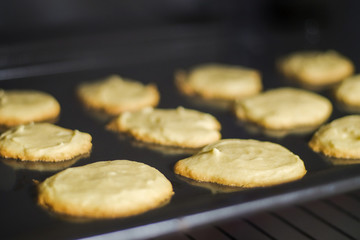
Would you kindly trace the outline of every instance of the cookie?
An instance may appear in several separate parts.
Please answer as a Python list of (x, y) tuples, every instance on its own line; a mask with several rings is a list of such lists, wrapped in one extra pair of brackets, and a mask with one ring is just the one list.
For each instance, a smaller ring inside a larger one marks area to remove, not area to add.
[(6, 90), (0, 89), (0, 125), (6, 128), (32, 122), (40, 122), (44, 121), (53, 120), (59, 116), (60, 112), (60, 106), (58, 102), (54, 97), (47, 93), (35, 90)]
[(260, 73), (256, 70), (239, 66), (215, 64), (207, 64), (196, 67), (188, 73), (181, 71), (177, 72), (175, 76), (175, 82), (179, 90), (185, 94), (191, 96), (193, 95), (208, 99), (215, 99), (232, 100), (239, 99), (257, 94), (262, 90), (262, 82)]
[(173, 194), (172, 184), (165, 176), (156, 169), (145, 164), (138, 162), (126, 160), (114, 160), (112, 161), (102, 161), (78, 167), (69, 168), (50, 177), (38, 185), (38, 203), (43, 206), (57, 213), (79, 217), (92, 218), (106, 218), (125, 217), (142, 213), (161, 206), (170, 200)]
[(275, 185), (299, 179), (303, 177), (306, 173), (303, 161), (299, 157), (280, 145), (274, 143), (255, 140), (229, 139), (223, 139), (205, 147), (195, 155), (181, 160), (176, 163), (174, 167), (175, 173), (194, 180), (204, 182), (209, 182), (226, 185), (242, 187), (258, 187)]
[(72, 159), (78, 156), (87, 154), (91, 151), (92, 145), (91, 141), (92, 139), (88, 133), (84, 133), (77, 130), (66, 129), (49, 123), (31, 123), (33, 124), (22, 125), (9, 129), (0, 136), (0, 156), (4, 158), (10, 158), (28, 161), (37, 161), (54, 162)]
[(126, 112), (121, 114), (108, 125), (108, 128), (122, 133), (126, 133), (138, 140), (145, 142), (154, 143), (162, 145), (189, 148), (199, 148), (218, 140), (221, 138), (220, 130), (221, 126), (215, 117), (209, 114), (181, 107), (174, 109), (160, 109), (148, 108), (134, 112)]
[(360, 74), (348, 78), (343, 81), (335, 88), (334, 93), (335, 99), (340, 103), (345, 106), (349, 108), (360, 108)]
[(318, 94), (309, 91), (293, 88), (283, 87), (285, 88), (272, 89), (255, 96), (238, 101), (235, 105), (235, 113), (238, 118), (247, 122), (250, 122), (267, 129), (279, 130), (301, 128), (320, 125), (326, 121), (332, 112), (332, 104), (328, 99)]
[(290, 54), (279, 61), (278, 66), (279, 70), (288, 78), (293, 79), (306, 86), (315, 87), (321, 87), (336, 83), (341, 81), (354, 73), (354, 65), (351, 60), (333, 50), (329, 50), (327, 51), (301, 51)]
[(116, 75), (112, 75), (105, 79), (94, 82), (84, 83), (78, 86), (77, 93), (80, 99), (88, 108), (107, 113), (107, 114), (116, 115), (125, 111), (135, 111), (147, 107), (153, 107), (158, 104), (160, 97), (157, 87), (153, 84), (145, 85), (137, 81), (122, 78)]
[(360, 159), (360, 115), (350, 115), (335, 120), (323, 126), (317, 131), (315, 133), (309, 143), (310, 148), (316, 152), (320, 152), (325, 155), (331, 157), (347, 159)]

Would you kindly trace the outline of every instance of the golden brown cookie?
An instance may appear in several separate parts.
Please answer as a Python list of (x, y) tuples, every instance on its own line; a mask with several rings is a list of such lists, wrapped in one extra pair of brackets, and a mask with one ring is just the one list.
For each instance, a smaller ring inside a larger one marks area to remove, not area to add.
[(187, 73), (184, 71), (178, 71), (175, 76), (175, 82), (179, 90), (185, 94), (191, 96), (193, 95), (208, 99), (215, 99), (232, 100), (239, 99), (257, 94), (262, 90), (262, 83), (259, 71), (252, 69), (238, 66), (215, 64), (204, 64), (196, 67)]
[(306, 86), (315, 87), (320, 87), (325, 86), (339, 82), (354, 73), (354, 65), (351, 60), (333, 50), (329, 50), (327, 51), (301, 51), (292, 53), (282, 58), (278, 63), (279, 70), (288, 78), (293, 79)]
[(0, 89), (0, 125), (5, 127), (9, 127), (32, 122), (39, 122), (44, 121), (53, 120), (57, 118), (60, 112), (60, 106), (58, 102), (54, 97), (47, 93), (35, 90), (6, 90)]
[(251, 122), (268, 129), (278, 130), (282, 130), (307, 127), (320, 125), (326, 121), (332, 112), (332, 105), (330, 101), (321, 95), (309, 91), (293, 88), (286, 88), (272, 89), (255, 96), (238, 101), (235, 106), (235, 113), (238, 118), (247, 122)]
[(343, 81), (336, 87), (334, 92), (335, 98), (336, 100), (348, 108), (360, 108), (360, 75), (355, 75), (353, 76), (348, 78)]
[(108, 114), (115, 115), (125, 111), (135, 111), (147, 107), (153, 107), (158, 104), (160, 96), (156, 86), (152, 84), (145, 85), (137, 81), (122, 78), (116, 75), (112, 75), (105, 79), (94, 82), (84, 83), (77, 88), (77, 94), (82, 102), (91, 109), (102, 111)]
[(190, 148), (198, 148), (218, 140), (221, 138), (220, 129), (221, 127), (216, 118), (209, 114), (181, 107), (174, 109), (160, 109), (148, 108), (134, 112), (126, 112), (121, 114), (108, 125), (108, 128), (123, 133), (127, 133), (136, 139), (141, 141), (159, 144), (169, 146), (174, 146)]
[(170, 200), (173, 194), (172, 184), (164, 175), (154, 168), (142, 163), (126, 160), (115, 160), (111, 161), (102, 161), (78, 167), (69, 168), (50, 177), (38, 185), (38, 203), (43, 206), (57, 213), (78, 217), (95, 218), (106, 218), (125, 217), (142, 213), (161, 206)]
[(280, 145), (273, 143), (254, 140), (230, 139), (224, 139), (204, 147), (200, 152), (190, 157), (181, 160), (176, 163), (174, 169), (175, 173), (194, 180), (204, 182), (211, 182), (226, 185), (242, 187), (256, 187), (269, 186), (296, 180), (301, 178), (307, 173), (303, 162), (299, 157)]
[(84, 155), (90, 152), (92, 147), (91, 137), (88, 133), (84, 133), (77, 130), (66, 129), (49, 123), (30, 123), (32, 124), (22, 125), (12, 128), (5, 132), (0, 137), (0, 156), (4, 158), (10, 158), (28, 161), (39, 161), (54, 162), (72, 159), (80, 155)]
[(335, 120), (321, 127), (313, 136), (309, 143), (309, 145), (314, 151), (319, 152), (327, 156), (338, 158), (348, 159), (360, 159), (360, 115), (350, 115)]

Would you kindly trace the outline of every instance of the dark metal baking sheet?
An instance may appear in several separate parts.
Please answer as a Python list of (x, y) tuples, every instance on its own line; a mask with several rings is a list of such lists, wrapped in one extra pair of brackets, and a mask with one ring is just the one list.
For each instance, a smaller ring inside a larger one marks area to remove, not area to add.
[[(307, 143), (312, 134), (286, 136), (282, 138), (270, 137), (260, 132), (253, 132), (237, 121), (230, 111), (201, 103), (185, 97), (178, 93), (173, 83), (173, 73), (180, 68), (187, 68), (203, 62), (218, 62), (243, 65), (256, 68), (262, 72), (265, 89), (287, 85), (275, 70), (274, 62), (277, 57), (289, 51), (306, 48), (318, 48), (339, 47), (335, 43), (324, 45), (307, 45), (301, 34), (285, 38), (281, 36), (268, 36), (264, 33), (243, 31), (239, 33), (224, 29), (207, 30), (195, 28), (190, 31), (166, 31), (167, 38), (145, 38), (134, 43), (129, 36), (126, 41), (120, 36), (106, 37), (101, 41), (89, 41), (75, 40), (62, 49), (64, 53), (53, 47), (62, 42), (56, 41), (36, 50), (28, 48), (28, 56), (35, 59), (38, 52), (50, 55), (44, 62), (34, 60), (34, 65), (22, 65), (17, 63), (12, 66), (3, 67), (0, 71), (0, 88), (10, 89), (14, 88), (43, 90), (55, 96), (63, 107), (57, 125), (90, 133), (93, 138), (93, 149), (90, 157), (74, 162), (72, 166), (78, 166), (102, 160), (126, 159), (143, 162), (160, 170), (173, 184), (175, 195), (167, 206), (136, 216), (122, 219), (100, 220), (81, 222), (54, 216), (36, 205), (36, 193), (33, 180), (41, 181), (57, 172), (62, 166), (52, 166), (49, 171), (37, 165), (22, 165), (18, 162), (0, 161), (0, 239), (70, 239), (81, 238), (104, 239), (141, 239), (153, 237), (191, 227), (253, 213), (259, 211), (327, 196), (351, 190), (360, 187), (360, 165), (335, 166), (308, 148)], [(271, 187), (232, 191), (233, 189), (214, 189), (188, 181), (175, 175), (172, 170), (176, 161), (189, 155), (178, 153), (167, 154), (157, 149), (144, 146), (105, 130), (106, 120), (84, 109), (76, 97), (74, 90), (80, 82), (95, 80), (113, 73), (117, 73), (125, 77), (136, 79), (145, 83), (156, 82), (161, 94), (160, 108), (171, 108), (182, 106), (211, 113), (222, 123), (222, 138), (252, 138), (271, 141), (281, 144), (300, 156), (304, 161), (308, 172), (302, 180)], [(332, 119), (348, 114), (335, 106)], [(339, 49), (349, 56), (354, 57), (347, 47)], [(331, 98), (329, 91), (323, 91), (319, 93)], [(50, 59), (54, 50), (56, 58)]]

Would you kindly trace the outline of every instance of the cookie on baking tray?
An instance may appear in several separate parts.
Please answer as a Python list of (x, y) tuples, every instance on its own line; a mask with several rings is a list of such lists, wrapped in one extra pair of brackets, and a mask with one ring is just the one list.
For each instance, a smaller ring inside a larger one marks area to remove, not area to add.
[(353, 74), (354, 70), (354, 63), (346, 57), (333, 50), (329, 50), (327, 51), (301, 51), (290, 54), (281, 59), (278, 63), (278, 68), (287, 78), (296, 80), (306, 86), (315, 87), (321, 87), (336, 83)]
[(53, 120), (57, 118), (60, 112), (60, 106), (58, 102), (54, 97), (47, 93), (35, 90), (8, 90), (0, 89), (0, 126), (6, 127), (6, 128), (22, 124), (26, 124), (31, 122), (35, 122), (48, 121)]
[(344, 106), (348, 108), (360, 109), (360, 74), (349, 77), (342, 82), (335, 88), (334, 93), (335, 99)]
[(199, 148), (218, 140), (221, 138), (220, 130), (221, 126), (215, 117), (209, 114), (186, 108), (179, 107), (175, 109), (167, 109), (147, 108), (134, 112), (126, 112), (121, 114), (108, 125), (108, 128), (115, 131), (128, 134), (138, 140), (145, 142), (169, 146), (174, 146), (188, 148)]
[(78, 167), (69, 168), (50, 177), (38, 185), (38, 203), (43, 206), (57, 213), (79, 217), (94, 218), (107, 218), (124, 217), (139, 214), (163, 205), (169, 201), (173, 194), (172, 184), (165, 176), (156, 169), (143, 163), (126, 160), (115, 160), (111, 161), (102, 161)]
[(347, 159), (360, 159), (360, 115), (352, 115), (339, 118), (323, 126), (318, 130), (315, 133), (309, 143), (310, 148), (317, 152), (320, 152), (325, 155), (331, 157)]
[(242, 187), (256, 187), (269, 186), (296, 180), (301, 178), (307, 173), (303, 162), (299, 157), (280, 145), (274, 143), (248, 139), (247, 140), (239, 139), (224, 139), (206, 146), (198, 153), (190, 157), (181, 160), (176, 163), (174, 167), (175, 173), (198, 181), (207, 182), (211, 182), (226, 185)]
[(241, 120), (253, 123), (267, 129), (282, 130), (306, 127), (318, 126), (325, 122), (332, 113), (332, 104), (328, 99), (318, 94), (305, 90), (285, 87), (266, 91), (258, 95), (237, 101), (234, 108), (236, 116)]
[(0, 135), (0, 156), (4, 158), (10, 158), (28, 161), (35, 161), (54, 162), (72, 159), (79, 156), (88, 154), (91, 150), (92, 146), (90, 134), (81, 132), (77, 130), (72, 130), (64, 128), (48, 123), (31, 123), (26, 125), (21, 125), (12, 128)]
[(84, 105), (92, 109), (104, 112), (108, 114), (115, 115), (125, 111), (134, 111), (146, 107), (153, 107), (158, 104), (160, 96), (157, 87), (152, 84), (145, 85), (140, 82), (133, 80), (121, 78), (119, 75), (112, 75), (104, 79), (95, 82), (91, 82), (80, 84), (77, 89), (77, 94)]
[(187, 73), (184, 71), (178, 71), (175, 76), (175, 82), (179, 90), (185, 94), (191, 96), (193, 95), (202, 97), (208, 99), (215, 99), (232, 100), (239, 99), (257, 94), (262, 90), (262, 82), (260, 73), (256, 70), (239, 66), (215, 64), (205, 64), (196, 67)]

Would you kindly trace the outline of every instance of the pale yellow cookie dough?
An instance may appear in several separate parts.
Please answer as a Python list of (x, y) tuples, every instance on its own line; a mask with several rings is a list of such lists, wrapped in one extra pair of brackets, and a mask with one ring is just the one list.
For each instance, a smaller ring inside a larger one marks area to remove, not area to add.
[(268, 129), (278, 130), (282, 130), (314, 126), (320, 125), (328, 119), (332, 112), (332, 104), (328, 99), (318, 94), (309, 91), (293, 88), (286, 88), (272, 89), (255, 96), (238, 101), (235, 106), (235, 113), (238, 118), (245, 121), (251, 122)]
[(58, 102), (54, 97), (47, 93), (35, 90), (6, 90), (0, 89), (0, 125), (8, 127), (24, 124), (32, 122), (37, 122), (51, 120), (57, 118), (60, 112), (60, 106)]
[(11, 158), (29, 161), (40, 161), (53, 162), (71, 159), (80, 155), (87, 154), (91, 151), (92, 146), (90, 134), (81, 132), (77, 130), (66, 129), (49, 123), (36, 123), (32, 124), (22, 125), (12, 128), (5, 132), (0, 137), (0, 155), (4, 158)]
[(360, 115), (350, 115), (335, 120), (328, 124), (321, 127), (313, 136), (309, 143), (309, 145), (314, 151), (323, 153), (323, 154), (331, 157), (342, 158), (347, 158), (360, 159)]
[(351, 60), (333, 50), (326, 51), (301, 51), (290, 54), (279, 61), (278, 66), (281, 72), (287, 77), (298, 81), (306, 85), (317, 87), (325, 86), (331, 84), (338, 82), (353, 74), (354, 70), (354, 65)]
[(221, 138), (220, 129), (221, 127), (216, 118), (209, 114), (181, 107), (174, 109), (160, 109), (148, 108), (135, 112), (126, 112), (120, 115), (108, 125), (109, 129), (129, 134), (136, 139), (141, 141), (159, 144), (169, 146), (174, 146), (192, 148), (202, 147)]
[(335, 92), (334, 92), (336, 100), (345, 105), (351, 107), (360, 107), (360, 73), (359, 75), (355, 75), (346, 79), (340, 83), (340, 85), (335, 88)]
[(260, 73), (256, 70), (239, 66), (215, 64), (206, 64), (194, 68), (188, 73), (181, 71), (177, 72), (175, 77), (176, 86), (184, 93), (188, 95), (198, 95), (204, 98), (231, 100), (239, 99), (257, 94), (262, 90), (262, 82)]
[(226, 185), (245, 187), (254, 187), (269, 186), (299, 179), (303, 177), (306, 173), (303, 161), (299, 157), (280, 145), (274, 143), (255, 140), (229, 139), (224, 139), (204, 147), (199, 153), (181, 160), (176, 163), (174, 169), (175, 173), (198, 181), (207, 182), (211, 182)]
[(80, 217), (95, 218), (107, 218), (124, 217), (142, 213), (157, 207), (161, 206), (170, 200), (173, 194), (172, 184), (164, 175), (154, 168), (142, 163), (126, 160), (115, 160), (111, 161), (102, 161), (78, 167), (69, 168), (48, 178), (38, 186), (38, 200), (39, 204), (56, 212), (62, 214)]
[(77, 93), (81, 101), (87, 106), (92, 109), (98, 110), (110, 114), (115, 115), (125, 111), (133, 111), (141, 109), (145, 107), (154, 107), (159, 103), (160, 96), (156, 86), (152, 84), (145, 85), (140, 82), (128, 79), (124, 79), (117, 75), (113, 75), (105, 79), (94, 82), (84, 83), (77, 88)]

